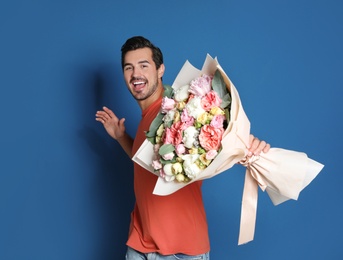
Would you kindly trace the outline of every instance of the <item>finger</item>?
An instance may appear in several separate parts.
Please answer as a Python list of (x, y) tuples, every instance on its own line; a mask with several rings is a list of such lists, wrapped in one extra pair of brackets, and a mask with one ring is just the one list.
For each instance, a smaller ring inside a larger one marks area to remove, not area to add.
[(97, 118), (103, 121), (107, 121), (109, 118), (109, 116), (107, 115), (108, 114), (102, 111), (98, 111), (96, 114), (96, 118)]
[(249, 150), (253, 141), (254, 137), (251, 133), (249, 136), (249, 146), (248, 148)]
[(105, 124), (105, 120), (101, 118), (97, 117), (95, 120), (103, 124)]
[(270, 146), (271, 147), (269, 143), (267, 143), (265, 147), (264, 147), (262, 151), (265, 153), (266, 153), (270, 150)]
[(250, 145), (250, 149), (248, 149), (252, 152), (254, 152), (258, 147), (260, 143), (260, 140), (258, 138), (254, 137)]
[(104, 106), (103, 109), (108, 115), (110, 118), (116, 118), (117, 120), (117, 118), (113, 111), (108, 108)]
[(255, 154), (253, 155), (260, 155), (261, 151), (263, 150), (266, 145), (266, 142), (264, 141), (260, 141), (257, 147), (253, 153)]
[(125, 118), (121, 118), (123, 119), (120, 119), (119, 123), (119, 127), (123, 130), (125, 130), (125, 124), (124, 126)]

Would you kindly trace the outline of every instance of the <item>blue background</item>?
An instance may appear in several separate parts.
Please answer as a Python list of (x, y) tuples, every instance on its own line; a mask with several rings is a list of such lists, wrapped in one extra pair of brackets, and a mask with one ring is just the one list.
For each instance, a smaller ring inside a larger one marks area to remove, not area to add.
[(325, 164), (325, 168), (311, 184), (301, 193), (298, 201), (289, 201), (274, 207), (266, 193), (260, 191), (255, 237), (254, 241), (242, 246), (237, 246), (241, 199), (245, 170), (238, 166), (204, 183), (203, 190), (208, 217), (211, 242), (211, 259), (342, 259), (343, 179), (340, 163), (343, 144), (342, 104), (343, 90), (342, 78), (343, 58), (343, 2), (330, 0), (301, 0), (279, 1), (272, 0), (212, 1), (142, 1), (85, 0), (33, 1), (15, 0), (0, 2), (0, 107), (1, 111), (0, 160), (0, 260), (62, 260), (124, 259), (130, 212), (133, 207), (132, 164), (116, 142), (108, 137), (101, 125), (95, 121), (95, 112), (104, 105), (113, 109), (119, 117), (125, 117), (128, 133), (134, 135), (141, 111), (126, 89), (120, 68), (120, 47), (128, 37), (144, 34), (164, 51), (166, 70), (163, 82), (171, 84), (187, 58), (194, 66), (201, 67), (207, 53), (218, 57), (220, 63), (239, 91), (243, 105), (252, 125), (252, 133), (278, 147), (306, 152), (311, 158)]

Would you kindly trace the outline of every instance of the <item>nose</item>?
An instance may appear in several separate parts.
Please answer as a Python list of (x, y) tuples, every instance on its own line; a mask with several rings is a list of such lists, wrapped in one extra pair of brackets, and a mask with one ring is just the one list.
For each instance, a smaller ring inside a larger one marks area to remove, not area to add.
[(139, 66), (135, 66), (132, 71), (132, 77), (136, 78), (141, 76), (142, 74), (140, 69)]

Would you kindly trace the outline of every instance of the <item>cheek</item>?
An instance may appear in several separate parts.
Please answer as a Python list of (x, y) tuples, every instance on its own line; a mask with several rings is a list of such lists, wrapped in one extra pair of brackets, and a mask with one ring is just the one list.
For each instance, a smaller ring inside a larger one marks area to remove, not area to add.
[(127, 85), (128, 86), (129, 86), (131, 78), (130, 76), (124, 74), (124, 80)]

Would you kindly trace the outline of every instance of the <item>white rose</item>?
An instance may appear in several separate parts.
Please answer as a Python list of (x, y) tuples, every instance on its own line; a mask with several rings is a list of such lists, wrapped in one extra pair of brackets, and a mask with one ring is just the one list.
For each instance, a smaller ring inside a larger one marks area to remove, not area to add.
[(183, 142), (185, 147), (190, 148), (192, 148), (193, 145), (196, 140), (196, 138), (198, 135), (198, 131), (194, 126), (190, 126), (184, 130)]
[(189, 115), (195, 118), (199, 118), (197, 117), (205, 112), (205, 111), (201, 106), (201, 98), (199, 97), (194, 97), (187, 103), (186, 108), (188, 112)]
[(191, 179), (194, 179), (201, 171), (201, 170), (195, 163), (199, 156), (200, 155), (196, 154), (191, 155), (189, 154), (182, 157), (183, 161), (184, 159), (183, 166), (184, 170), (186, 175)]
[(174, 99), (179, 102), (183, 101), (187, 99), (188, 99), (189, 95), (188, 88), (189, 90), (189, 85), (184, 85), (186, 86), (183, 86), (174, 91)]

